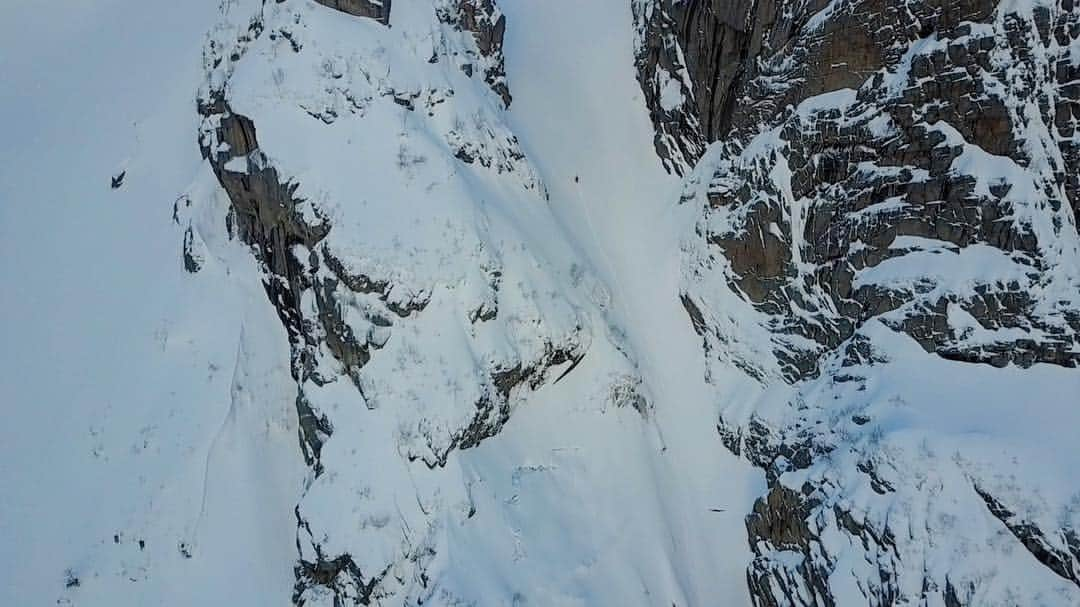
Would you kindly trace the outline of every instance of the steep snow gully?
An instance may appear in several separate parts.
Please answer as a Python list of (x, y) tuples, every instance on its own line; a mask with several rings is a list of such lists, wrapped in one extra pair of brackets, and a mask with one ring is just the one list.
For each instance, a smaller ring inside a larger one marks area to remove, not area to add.
[(633, 27), (630, 3), (619, 0), (554, 0), (542, 2), (510, 2), (503, 7), (509, 23), (519, 26), (507, 28), (507, 72), (516, 96), (510, 111), (510, 123), (548, 188), (552, 209), (611, 291), (606, 312), (616, 334), (621, 333), (643, 379), (642, 391), (649, 401), (658, 457), (649, 458), (659, 503), (657, 515), (672, 526), (667, 547), (678, 585), (680, 605), (747, 603), (744, 565), (749, 559), (742, 516), (764, 484), (747, 466), (718, 444), (714, 420), (718, 413), (715, 393), (706, 384), (699, 339), (679, 302), (680, 237), (694, 221), (694, 209), (677, 206), (681, 180), (666, 173), (651, 148), (653, 131), (633, 69)]

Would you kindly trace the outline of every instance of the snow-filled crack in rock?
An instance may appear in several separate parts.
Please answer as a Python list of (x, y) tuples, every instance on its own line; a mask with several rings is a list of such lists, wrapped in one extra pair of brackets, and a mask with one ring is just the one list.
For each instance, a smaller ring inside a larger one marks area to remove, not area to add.
[[(463, 55), (468, 58), (467, 62), (455, 57), (454, 61), (461, 61), (460, 68), (470, 77), (474, 69), (481, 69), (486, 83), (499, 95), (505, 106), (509, 106), (512, 99), (506, 80), (504, 58), (502, 51), (506, 26), (506, 19), (493, 0), (443, 0), (437, 4), (436, 9), (439, 20), (459, 31), (472, 33), (475, 43), (475, 50), (466, 46)], [(456, 55), (456, 51), (450, 50), (449, 55)], [(468, 154), (462, 150), (458, 154)]]

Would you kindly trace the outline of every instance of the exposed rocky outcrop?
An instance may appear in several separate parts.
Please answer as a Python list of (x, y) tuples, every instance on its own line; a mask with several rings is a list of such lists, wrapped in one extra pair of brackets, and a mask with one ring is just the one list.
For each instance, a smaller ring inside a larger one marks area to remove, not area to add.
[[(1078, 59), (1072, 49), (1080, 38), (1080, 9), (1070, 0), (1030, 6), (979, 0), (735, 2), (656, 0), (633, 3), (638, 33), (637, 72), (656, 131), (656, 153), (668, 170), (689, 176), (682, 203), (700, 205), (701, 215), (687, 248), (683, 305), (708, 357), (740, 368), (761, 383), (788, 382), (799, 397), (766, 414), (720, 423), (720, 437), (729, 449), (765, 469), (770, 485), (746, 520), (754, 560), (747, 573), (752, 597), (757, 605), (837, 605), (836, 577), (848, 545), (869, 565), (852, 570), (861, 596), (872, 606), (937, 601), (949, 605), (977, 604), (990, 593), (979, 574), (958, 567), (945, 575), (911, 563), (925, 553), (926, 536), (907, 527), (936, 508), (912, 509), (909, 496), (925, 496), (926, 485), (905, 481), (898, 448), (882, 456), (883, 430), (864, 412), (841, 418), (830, 406), (873, 399), (862, 394), (888, 358), (878, 350), (876, 325), (883, 324), (943, 360), (1025, 368), (1042, 362), (1069, 368), (1080, 366), (1080, 282), (1077, 275)], [(1037, 561), (1065, 580), (1075, 582), (1075, 555), (1068, 546), (1076, 530), (1048, 528), (1001, 505), (1003, 489), (977, 489), (954, 479), (937, 481), (970, 511), (983, 502)], [(752, 329), (729, 309), (747, 302), (757, 312)]]
[[(981, 25), (995, 18), (996, 3), (982, 0), (908, 2), (873, 1), (847, 2), (810, 1), (717, 3), (706, 0), (638, 0), (633, 3), (639, 32), (638, 72), (658, 132), (671, 133), (678, 144), (699, 151), (684, 156), (692, 165), (704, 147), (695, 143), (717, 141), (773, 120), (786, 106), (825, 92), (864, 86), (868, 76), (881, 69), (891, 70), (910, 59), (914, 72), (897, 105), (918, 108), (931, 104), (927, 121), (947, 120), (969, 140), (992, 154), (1008, 154), (1015, 146), (1009, 124), (1017, 118), (1006, 111), (999, 89), (987, 91), (984, 73), (1024, 94), (1040, 97), (1040, 118), (1053, 127), (1065, 164), (1057, 169), (1075, 209), (1077, 188), (1076, 167), (1077, 65), (1063, 52), (1076, 37), (1075, 5), (1068, 1), (1036, 9), (1029, 17), (1016, 14), (1001, 21), (997, 40)], [(658, 111), (665, 73), (676, 77), (680, 90), (687, 95), (677, 112)], [(1034, 68), (1023, 75), (1003, 73), (1017, 61)], [(934, 41), (921, 52), (911, 46), (916, 41)], [(1042, 57), (1035, 47), (1049, 48), (1055, 55)], [(905, 59), (910, 48), (916, 56)]]
[(385, 25), (390, 25), (390, 19), (392, 0), (315, 0), (320, 4), (355, 16), (373, 19)]
[(1080, 586), (1080, 537), (1075, 529), (1065, 529), (1053, 533), (1059, 536), (1057, 542), (1049, 541), (1044, 531), (1034, 524), (1025, 520), (1010, 510), (990, 493), (976, 486), (974, 490), (982, 498), (990, 512), (1006, 526), (1009, 530), (1038, 561), (1058, 575)]
[[(1078, 172), (1072, 123), (1074, 100), (1065, 90), (1075, 67), (1060, 49), (1078, 27), (1075, 9), (1029, 16), (994, 11), (993, 3), (905, 3), (903, 10), (889, 2), (755, 4), (722, 9), (709, 3), (657, 3), (639, 11), (646, 52), (638, 57), (645, 96), (658, 96), (655, 74), (661, 71), (688, 73), (699, 130), (685, 105), (675, 114), (654, 113), (658, 133), (677, 132), (676, 142), (723, 139), (706, 188), (709, 221), (700, 225), (700, 236), (721, 249), (730, 264), (732, 286), (772, 318), (770, 330), (796, 337), (778, 341), (819, 344), (777, 347), (789, 380), (815, 373), (819, 353), (838, 347), (868, 318), (888, 316), (890, 324), (916, 338), (924, 348), (954, 359), (995, 364), (1047, 362), (1076, 366), (1077, 325), (1069, 286), (1051, 275), (1059, 261), (1059, 234), (1071, 240), (1076, 230), (1073, 176)], [(966, 293), (946, 292), (930, 283), (898, 285), (874, 282), (872, 269), (909, 254), (969, 257), (989, 251), (991, 246), (1015, 271), (985, 280)], [(1003, 335), (1015, 327), (1026, 331), (1025, 338), (973, 344), (964, 333), (991, 331)], [(950, 305), (979, 321), (961, 328), (948, 323)], [(1061, 292), (1069, 300), (1049, 305), (1030, 296), (1033, 292)], [(1036, 125), (1054, 123), (1052, 141), (1034, 140)]]
[[(200, 144), (218, 179), (232, 203), (229, 229), (252, 248), (266, 272), (263, 285), (286, 330), (292, 347), (292, 373), (300, 388), (296, 400), (300, 422), (300, 439), (306, 461), (318, 470), (321, 445), (331, 430), (328, 422), (310, 409), (301, 387), (313, 375), (314, 336), (305, 324), (301, 303), (302, 294), (309, 289), (319, 290), (315, 280), (306, 270), (307, 265), (296, 257), (295, 247), (303, 247), (312, 250), (326, 235), (330, 228), (327, 224), (310, 225), (300, 216), (294, 196), (296, 185), (284, 183), (259, 148), (254, 124), (247, 118), (232, 112), (222, 92), (215, 92), (198, 107), (206, 125)], [(349, 349), (338, 339), (337, 354), (349, 362), (369, 357), (366, 348), (352, 341)], [(331, 307), (318, 315), (328, 335), (334, 336), (341, 320), (335, 318)]]
[(502, 99), (504, 106), (508, 107), (512, 99), (506, 79), (503, 49), (503, 41), (506, 29), (506, 18), (492, 0), (442, 0), (435, 6), (441, 22), (459, 31), (471, 34), (476, 48), (466, 47), (463, 52), (468, 59), (460, 64), (460, 68), (467, 74), (471, 76), (474, 71), (479, 71), (487, 85)]
[[(948, 475), (922, 471), (917, 461), (890, 457), (894, 450), (882, 450), (881, 437), (872, 430), (853, 442), (847, 432), (822, 432), (810, 415), (806, 421), (780, 430), (757, 418), (742, 427), (722, 421), (718, 429), (725, 446), (765, 469), (769, 490), (757, 500), (746, 520), (747, 537), (754, 556), (746, 574), (752, 600), (756, 606), (815, 606), (844, 605), (858, 595), (865, 604), (879, 606), (919, 603), (962, 606), (980, 604), (994, 596), (993, 579), (987, 579), (981, 567), (958, 563), (930, 566), (934, 554), (964, 554), (967, 544), (978, 540), (956, 529), (958, 510), (981, 526), (997, 518), (1035, 560), (1070, 586), (1077, 583), (1076, 529), (1048, 529), (1013, 513), (986, 489), (961, 484), (950, 487), (943, 480)], [(1067, 604), (1069, 592), (1060, 587), (1042, 596), (1049, 588), (1035, 587), (1013, 590), (1015, 600)], [(854, 416), (851, 427), (872, 426), (870, 417)], [(934, 504), (935, 496), (948, 494), (953, 504)], [(930, 500), (924, 503), (918, 497), (930, 484)], [(853, 596), (847, 583), (854, 583), (859, 590)], [(807, 479), (792, 486), (793, 478)]]

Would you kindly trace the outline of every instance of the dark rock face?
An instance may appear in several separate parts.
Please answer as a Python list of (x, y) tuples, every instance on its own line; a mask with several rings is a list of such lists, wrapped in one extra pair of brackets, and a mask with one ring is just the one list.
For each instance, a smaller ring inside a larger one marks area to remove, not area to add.
[[(292, 598), (295, 605), (304, 605), (303, 594), (305, 589), (313, 587), (326, 588), (333, 594), (335, 605), (353, 604), (358, 605), (370, 605), (377, 585), (389, 570), (385, 570), (368, 580), (349, 554), (341, 555), (327, 561), (318, 546), (319, 553), (315, 562), (300, 561), (295, 570), (297, 581), (296, 589)], [(307, 524), (301, 520), (299, 524), (303, 527)]]
[(471, 33), (476, 46), (476, 53), (469, 49), (465, 52), (471, 56), (472, 62), (462, 65), (462, 69), (471, 77), (473, 70), (480, 70), (486, 83), (499, 95), (505, 107), (509, 107), (512, 99), (506, 80), (503, 50), (503, 43), (506, 27), (506, 18), (497, 7), (492, 0), (448, 0), (435, 7), (440, 21), (460, 31)]
[[(230, 231), (250, 246), (265, 269), (264, 289), (287, 331), (292, 348), (292, 374), (298, 385), (297, 405), (300, 422), (300, 440), (306, 461), (318, 471), (321, 446), (331, 432), (329, 422), (310, 408), (303, 393), (303, 385), (308, 381), (320, 381), (314, 370), (320, 332), (324, 334), (328, 347), (347, 369), (355, 369), (370, 358), (368, 343), (360, 343), (348, 330), (328, 295), (332, 295), (335, 285), (323, 283), (304, 262), (309, 261), (316, 270), (319, 256), (313, 252), (310, 260), (300, 260), (295, 253), (297, 246), (314, 252), (331, 227), (325, 223), (311, 225), (300, 216), (294, 194), (298, 185), (284, 183), (259, 149), (255, 127), (250, 119), (232, 112), (221, 93), (199, 106), (200, 115), (218, 125), (201, 142), (202, 149), (231, 202)], [(301, 303), (303, 293), (310, 290), (318, 294), (319, 310), (316, 319), (305, 319)]]
[[(1030, 7), (980, 0), (751, 1), (643, 0), (633, 3), (638, 35), (636, 68), (655, 129), (655, 151), (668, 171), (689, 176), (682, 202), (701, 206), (681, 301), (708, 357), (724, 359), (763, 383), (775, 380), (812, 388), (823, 403), (789, 403), (790, 415), (781, 426), (759, 419), (719, 425), (720, 438), (729, 449), (765, 470), (770, 486), (745, 521), (754, 558), (746, 575), (755, 605), (838, 605), (830, 580), (843, 556), (827, 538), (845, 537), (866, 567), (857, 584), (868, 605), (939, 601), (947, 605), (979, 604), (978, 580), (923, 572), (903, 560), (903, 542), (926, 543), (895, 510), (881, 519), (851, 510), (851, 486), (838, 478), (851, 473), (883, 503), (902, 504), (898, 492), (913, 491), (874, 449), (870, 416), (853, 415), (838, 432), (824, 402), (865, 389), (862, 375), (879, 362), (873, 343), (861, 329), (879, 321), (945, 360), (1003, 366), (1043, 363), (1080, 367), (1080, 291), (1073, 270), (1080, 212), (1079, 63), (1071, 50), (1080, 38), (1080, 6), (1070, 0)], [(1064, 580), (1077, 582), (1076, 530), (1029, 522), (992, 489), (964, 487), (965, 495), (988, 509), (1038, 562)], [(716, 301), (723, 290), (754, 308), (778, 377), (753, 360), (730, 354), (736, 341)], [(853, 441), (868, 441), (849, 462), (852, 470), (838, 470), (833, 454), (851, 452)], [(784, 485), (780, 476), (804, 470), (801, 486)]]
[[(995, 13), (991, 2), (897, 4), (883, 0), (840, 6), (819, 2), (734, 4), (657, 2), (637, 11), (644, 40), (637, 65), (657, 130), (658, 152), (667, 166), (673, 157), (696, 161), (701, 141), (721, 140), (726, 146), (709, 185), (707, 216), (726, 218), (700, 234), (731, 263), (732, 286), (774, 320), (772, 330), (814, 341), (819, 347), (777, 348), (789, 380), (813, 375), (820, 352), (834, 349), (870, 318), (880, 317), (915, 338), (926, 349), (952, 359), (993, 364), (1078, 364), (1075, 298), (1049, 309), (1030, 295), (1050, 288), (1047, 274), (1057, 261), (1054, 249), (1060, 233), (1075, 230), (1077, 156), (1074, 128), (1077, 97), (1070, 84), (1075, 70), (1058, 45), (1076, 36), (1079, 18), (1070, 5), (1053, 17), (1036, 10), (1033, 18)], [(995, 248), (1018, 270), (963, 293), (944, 293), (927, 285), (882, 285), (858, 278), (869, 269), (930, 246), (943, 255), (966, 255), (972, 246)], [(1020, 328), (1042, 336), (971, 346), (946, 322), (949, 305), (957, 306), (987, 329)], [(673, 110), (658, 109), (657, 72), (690, 74), (688, 102)], [(1034, 155), (1048, 157), (1049, 165), (1040, 175), (1027, 176)], [(1047, 125), (1051, 140), (1028, 144), (1038, 123)], [(1040, 230), (1030, 215), (1051, 214), (1052, 227)], [(794, 112), (787, 108), (813, 97), (822, 105)], [(745, 149), (756, 141), (772, 148), (754, 157)], [(1012, 173), (988, 179), (983, 166)]]
[[(788, 550), (803, 554), (804, 559), (796, 568), (798, 576), (797, 580), (786, 571), (780, 572), (754, 561), (747, 573), (747, 581), (752, 596), (758, 606), (794, 605), (798, 604), (831, 606), (835, 604), (828, 586), (828, 569), (820, 565), (820, 559), (813, 559), (811, 554), (814, 535), (807, 525), (806, 520), (815, 504), (807, 497), (780, 485), (774, 485), (766, 496), (756, 502), (753, 510), (746, 520), (748, 536), (754, 539), (752, 545), (758, 558), (767, 550)], [(809, 590), (809, 596), (801, 597), (798, 591), (800, 587)]]
[(392, 0), (315, 0), (320, 4), (355, 16), (369, 18), (376, 20), (385, 25), (390, 25), (391, 4)]
[(636, 67), (651, 119), (655, 127), (654, 147), (667, 172), (684, 176), (704, 152), (707, 137), (699, 119), (700, 114), (695, 103), (694, 83), (683, 54), (679, 51), (679, 41), (683, 35), (680, 24), (672, 14), (673, 8), (668, 2), (637, 1), (632, 3), (637, 30)]
[[(667, 136), (657, 139), (657, 150), (662, 159), (678, 158), (691, 167), (700, 157), (706, 143), (723, 138), (747, 110), (740, 101), (746, 85), (759, 71), (758, 59), (783, 54), (797, 25), (793, 20), (791, 3), (764, 1), (717, 2), (713, 0), (661, 0), (635, 2), (635, 15), (639, 31), (638, 72), (657, 131)], [(684, 98), (677, 108), (663, 108), (656, 75), (664, 72), (678, 78)], [(779, 71), (771, 76), (778, 79), (791, 75)], [(814, 12), (808, 7), (802, 7), (808, 14)]]
[(638, 24), (653, 60), (638, 64), (642, 80), (646, 82), (658, 65), (685, 68), (693, 91), (692, 110), (701, 123), (701, 135), (708, 141), (717, 141), (736, 131), (767, 121), (788, 104), (825, 92), (862, 85), (867, 74), (896, 62), (902, 54), (902, 45), (964, 22), (986, 21), (995, 5), (985, 1), (900, 3), (881, 0), (839, 4), (826, 0), (717, 2), (709, 0), (661, 0), (649, 3), (639, 3)]

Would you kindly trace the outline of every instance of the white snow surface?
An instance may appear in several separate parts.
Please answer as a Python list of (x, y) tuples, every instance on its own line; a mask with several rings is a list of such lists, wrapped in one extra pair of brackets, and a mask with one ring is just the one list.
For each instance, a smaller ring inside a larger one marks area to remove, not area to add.
[[(284, 604), (291, 590), (294, 547), (292, 510), (306, 470), (297, 458), (295, 410), (289, 394), (288, 353), (284, 331), (266, 300), (251, 254), (221, 230), (227, 202), (201, 160), (196, 141), (195, 93), (202, 78), (200, 59), (203, 36), (217, 18), (217, 2), (16, 2), (6, 4), (0, 31), (0, 61), (6, 84), (0, 90), (0, 107), (9, 118), (0, 155), (0, 292), (0, 384), (6, 421), (0, 434), (4, 454), (0, 474), (0, 605)], [(179, 256), (182, 233), (172, 220), (174, 202), (185, 193), (206, 203), (195, 221), (206, 238), (207, 260), (200, 274), (186, 274)], [(110, 178), (126, 169), (122, 187), (110, 189)]]

